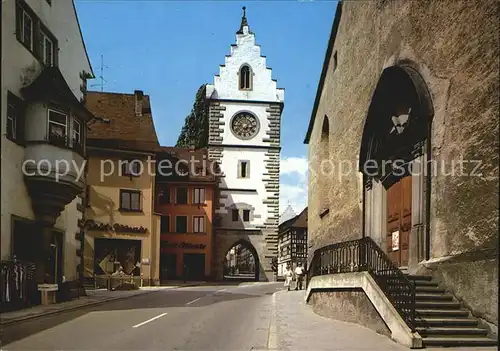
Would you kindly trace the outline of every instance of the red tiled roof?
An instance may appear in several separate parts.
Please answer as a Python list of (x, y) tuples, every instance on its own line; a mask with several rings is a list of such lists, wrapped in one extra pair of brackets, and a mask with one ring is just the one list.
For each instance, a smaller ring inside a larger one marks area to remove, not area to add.
[(87, 145), (105, 148), (144, 151), (159, 151), (160, 147), (155, 129), (151, 111), (150, 98), (148, 95), (143, 95), (142, 102), (143, 106), (142, 111), (142, 116), (136, 116), (135, 109), (135, 94), (130, 94), (89, 91), (86, 97), (86, 107), (97, 117), (101, 117), (107, 120), (106, 122), (98, 121), (90, 125), (90, 130), (88, 133)]

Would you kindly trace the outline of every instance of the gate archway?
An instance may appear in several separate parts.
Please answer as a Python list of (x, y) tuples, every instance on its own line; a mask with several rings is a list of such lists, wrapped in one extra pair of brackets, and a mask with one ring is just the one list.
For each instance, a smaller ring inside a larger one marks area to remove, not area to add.
[(240, 239), (233, 244), (227, 251), (225, 255), (222, 269), (223, 275), (223, 279), (227, 281), (259, 281), (260, 273), (260, 260), (257, 251), (249, 241), (242, 239)]

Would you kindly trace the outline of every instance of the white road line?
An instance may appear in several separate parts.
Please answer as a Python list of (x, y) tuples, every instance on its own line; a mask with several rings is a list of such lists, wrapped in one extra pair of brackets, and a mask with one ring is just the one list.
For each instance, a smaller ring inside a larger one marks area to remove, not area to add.
[(167, 313), (163, 313), (159, 315), (143, 322), (133, 326), (133, 328), (136, 328), (146, 324), (150, 322), (160, 318), (164, 316), (165, 315), (167, 315)]
[(189, 305), (201, 299), (201, 298), (202, 297), (198, 298), (187, 303), (186, 305)]
[(216, 293), (222, 292), (228, 290), (226, 289), (223, 289), (216, 291)]

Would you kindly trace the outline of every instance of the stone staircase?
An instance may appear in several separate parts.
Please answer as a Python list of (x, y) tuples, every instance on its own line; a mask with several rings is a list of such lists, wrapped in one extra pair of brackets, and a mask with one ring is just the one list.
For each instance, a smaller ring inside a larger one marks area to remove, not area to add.
[(423, 276), (407, 275), (407, 277), (415, 283), (416, 294), (415, 297), (415, 316), (416, 330), (421, 336), (424, 347), (465, 347), (494, 346), (498, 345), (498, 341), (488, 337), (488, 330), (479, 326), (479, 320), (471, 315), (470, 311), (466, 309), (451, 295), (447, 293), (429, 276)]

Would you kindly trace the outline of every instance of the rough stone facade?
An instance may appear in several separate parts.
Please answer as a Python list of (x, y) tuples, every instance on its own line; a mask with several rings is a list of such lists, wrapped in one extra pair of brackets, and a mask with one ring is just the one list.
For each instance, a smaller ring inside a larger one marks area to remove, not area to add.
[[(310, 174), (309, 183), (309, 258), (313, 257), (314, 250), (327, 244), (361, 238), (363, 233), (364, 193), (363, 178), (358, 170), (358, 163), (365, 125), (373, 94), (385, 68), (406, 64), (420, 75), (429, 93), (433, 111), (427, 155), (445, 170), (431, 173), (429, 181), (428, 211), (425, 215), (425, 225), (428, 229), (429, 248), (423, 258), (410, 258), (410, 271), (432, 273), (479, 317), (494, 325), (498, 325), (497, 305), (498, 301), (498, 217), (499, 60), (499, 7), (496, 1), (381, 1), (344, 1), (337, 10), (338, 27), (334, 25), (330, 49), (327, 54), (322, 82), (318, 91), (317, 102), (306, 141), (309, 145)], [(318, 174), (325, 154), (335, 167), (327, 182), (319, 181), (325, 177)], [(463, 167), (467, 175), (453, 174), (451, 169), (460, 159), (469, 160)], [(325, 119), (329, 125), (326, 141), (322, 136)], [(382, 222), (386, 221), (383, 207), (377, 215)], [(326, 211), (323, 200), (325, 195), (329, 199)], [(386, 250), (381, 236), (376, 241)], [(410, 256), (416, 244), (410, 241)], [(372, 234), (385, 236), (383, 232)]]

